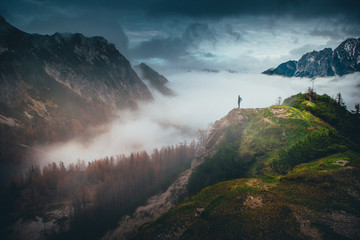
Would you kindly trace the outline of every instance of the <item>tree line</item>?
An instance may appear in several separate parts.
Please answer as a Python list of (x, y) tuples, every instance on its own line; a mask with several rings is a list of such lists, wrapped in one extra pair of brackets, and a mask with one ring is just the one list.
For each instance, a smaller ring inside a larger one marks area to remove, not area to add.
[(195, 156), (197, 145), (193, 142), (189, 144), (183, 143), (154, 150), (150, 155), (145, 151), (133, 153), (128, 156), (122, 155), (107, 157), (86, 163), (80, 160), (66, 167), (63, 163), (50, 163), (42, 168), (38, 166), (33, 166), (27, 170), (26, 174), (16, 177), (7, 188), (5, 198), (8, 202), (7, 214), (3, 215), (3, 221), (10, 218), (14, 221), (20, 217), (31, 218), (42, 215), (49, 205), (64, 204), (70, 204), (71, 213), (67, 217), (70, 222), (70, 230), (58, 233), (52, 233), (51, 238), (58, 239), (99, 239), (110, 227), (114, 227), (124, 214), (129, 214), (149, 197), (154, 194), (167, 188), (178, 175), (182, 171), (190, 167), (191, 162)]

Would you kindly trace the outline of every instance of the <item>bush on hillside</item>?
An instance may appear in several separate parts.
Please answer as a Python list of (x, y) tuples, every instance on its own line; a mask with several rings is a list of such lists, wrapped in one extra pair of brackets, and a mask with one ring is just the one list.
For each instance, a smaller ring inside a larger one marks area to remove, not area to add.
[[(350, 139), (356, 143), (360, 143), (360, 118), (356, 115), (347, 110), (340, 96), (338, 98), (340, 99), (334, 100), (329, 96), (325, 94), (321, 95), (317, 95), (316, 93), (308, 94), (298, 94), (284, 100), (283, 104), (289, 106), (293, 107), (310, 112), (310, 113), (328, 123), (337, 129), (341, 135)], [(308, 104), (309, 102), (314, 104)]]
[(309, 162), (318, 158), (324, 157), (334, 153), (345, 151), (348, 150), (349, 142), (341, 136), (334, 130), (327, 130), (322, 132), (315, 131), (306, 136), (304, 139), (298, 141), (285, 150), (281, 151), (278, 158), (273, 160), (270, 164), (271, 168), (278, 173), (286, 173), (291, 170), (297, 165), (304, 163)]

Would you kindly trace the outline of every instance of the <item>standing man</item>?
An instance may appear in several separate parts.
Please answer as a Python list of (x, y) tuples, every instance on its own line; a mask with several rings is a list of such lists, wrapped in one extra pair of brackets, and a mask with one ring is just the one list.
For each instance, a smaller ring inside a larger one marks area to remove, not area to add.
[(240, 103), (242, 100), (243, 99), (239, 96), (241, 95), (238, 95), (238, 108), (240, 108)]

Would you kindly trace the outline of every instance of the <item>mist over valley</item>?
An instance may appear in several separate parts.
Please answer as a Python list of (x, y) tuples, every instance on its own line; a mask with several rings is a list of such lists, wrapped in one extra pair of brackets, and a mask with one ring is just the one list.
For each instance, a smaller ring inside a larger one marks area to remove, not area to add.
[(360, 211), (360, 37), (359, 2), (352, 0), (334, 1), (312, 0), (308, 2), (250, 0), (201, 1), (115, 1), (101, 2), (4, 0), (0, 5), (0, 239), (58, 240), (79, 239), (126, 240), (175, 239), (360, 239)]

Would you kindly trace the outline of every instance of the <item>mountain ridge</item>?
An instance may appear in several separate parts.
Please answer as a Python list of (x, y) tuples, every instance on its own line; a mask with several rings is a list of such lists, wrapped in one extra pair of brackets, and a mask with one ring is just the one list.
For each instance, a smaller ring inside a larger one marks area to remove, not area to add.
[(175, 96), (175, 93), (169, 88), (165, 85), (169, 82), (163, 75), (161, 75), (150, 67), (144, 63), (138, 64), (140, 65), (135, 66), (135, 71), (136, 69), (140, 77), (143, 81), (147, 81), (151, 84), (149, 85), (154, 88), (162, 94), (166, 96)]
[(129, 61), (110, 43), (104, 37), (86, 37), (79, 33), (56, 33), (51, 35), (29, 34), (14, 27), (1, 16), (0, 21), (0, 102), (1, 157), (1, 162), (20, 161), (15, 159), (23, 159), (27, 152), (22, 146), (26, 146), (57, 141), (62, 141), (90, 133), (89, 129), (100, 128), (114, 117), (117, 111), (124, 108), (136, 108), (138, 103), (142, 101), (152, 101), (153, 97), (148, 88), (132, 68)]
[(282, 63), (278, 67), (269, 69), (261, 73), (268, 75), (279, 75), (289, 77), (306, 77), (310, 78), (317, 77), (325, 77), (338, 75), (341, 76), (360, 71), (360, 38), (349, 38), (344, 41), (334, 50), (330, 48), (325, 48), (322, 50), (309, 52), (303, 55), (298, 61), (292, 60)]

